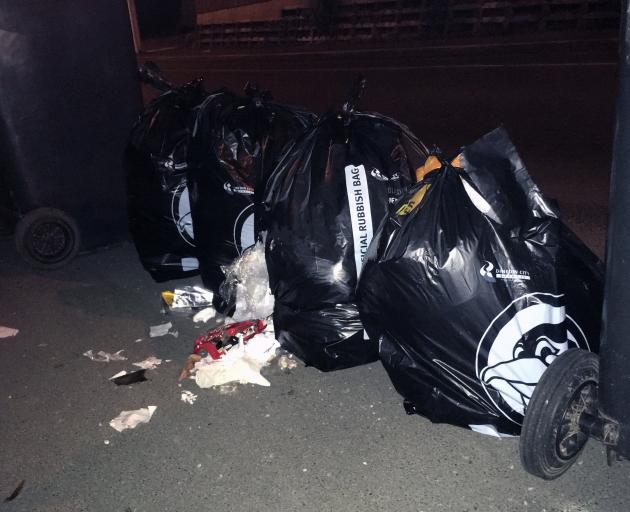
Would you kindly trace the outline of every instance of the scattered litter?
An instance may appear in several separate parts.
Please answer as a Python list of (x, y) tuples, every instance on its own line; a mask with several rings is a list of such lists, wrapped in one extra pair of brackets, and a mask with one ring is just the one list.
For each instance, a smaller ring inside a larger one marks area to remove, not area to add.
[(25, 480), (22, 480), (15, 489), (4, 501), (7, 502), (13, 501), (21, 492), (22, 491), (25, 484)]
[(164, 336), (169, 334), (176, 338), (178, 337), (178, 331), (171, 331), (172, 327), (173, 327), (171, 322), (167, 322), (167, 323), (156, 325), (150, 327), (149, 335), (151, 338)]
[(236, 393), (238, 388), (237, 389), (237, 385), (229, 384), (224, 385), (218, 386), (218, 390), (220, 395), (231, 395)]
[(162, 300), (169, 310), (182, 310), (187, 311), (204, 308), (212, 305), (214, 295), (211, 291), (199, 286), (187, 286), (182, 288), (176, 289), (173, 292), (169, 291), (162, 292)]
[(19, 331), (18, 329), (10, 328), (11, 327), (0, 326), (0, 338), (4, 338), (13, 337), (17, 335)]
[(152, 370), (156, 368), (162, 363), (162, 359), (160, 359), (154, 356), (151, 356), (146, 359), (142, 361), (132, 364), (145, 370)]
[(218, 360), (213, 359), (209, 356), (196, 363), (194, 379), (199, 387), (206, 388), (236, 382), (243, 384), (250, 383), (267, 387), (271, 385), (268, 380), (260, 374), (261, 368), (273, 358), (280, 345), (272, 335), (267, 333), (256, 335), (245, 344), (240, 334), (239, 343)]
[(94, 361), (98, 362), (102, 362), (121, 361), (127, 360), (128, 359), (120, 354), (125, 350), (120, 350), (114, 353), (110, 353), (102, 351), (100, 351), (94, 354), (93, 350), (89, 350), (83, 354), (83, 355)]
[(254, 320), (228, 324), (224, 326), (213, 329), (205, 335), (198, 336), (195, 341), (193, 353), (201, 355), (203, 357), (210, 355), (214, 359), (219, 359), (221, 355), (238, 343), (239, 336), (242, 336), (242, 341), (247, 342), (256, 335), (265, 331), (267, 324), (262, 320)]
[(298, 362), (294, 359), (293, 359), (291, 355), (282, 354), (278, 359), (278, 366), (281, 370), (286, 371), (290, 371), (298, 367)]
[(183, 402), (193, 405), (197, 398), (197, 395), (192, 393), (193, 392), (189, 391), (186, 390), (181, 393), (181, 399)]
[(146, 369), (142, 369), (132, 372), (121, 372), (122, 376), (118, 374), (110, 379), (117, 385), (128, 385), (141, 382), (148, 381), (145, 375)]
[(137, 339), (133, 342), (138, 343), (144, 340), (143, 339), (143, 338), (139, 338)]
[(115, 418), (110, 421), (110, 426), (119, 432), (128, 429), (132, 429), (142, 423), (148, 423), (158, 406), (151, 405), (146, 408), (128, 411), (123, 411)]
[(39, 348), (43, 348), (48, 346), (48, 344), (46, 343), (41, 343), (36, 346)]
[(110, 441), (108, 440), (104, 440), (104, 444), (107, 445), (111, 444), (110, 443)]
[(199, 322), (203, 322), (205, 323), (216, 316), (216, 310), (212, 307), (208, 307), (196, 313), (193, 317), (193, 322), (197, 323)]
[(116, 378), (127, 374), (128, 373), (124, 370), (117, 373), (111, 377), (110, 376), (110, 380), (116, 379)]

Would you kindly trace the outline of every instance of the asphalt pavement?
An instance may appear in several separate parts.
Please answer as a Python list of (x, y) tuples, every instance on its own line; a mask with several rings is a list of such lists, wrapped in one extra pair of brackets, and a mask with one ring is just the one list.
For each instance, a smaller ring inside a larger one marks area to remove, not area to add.
[[(160, 291), (174, 284), (155, 284), (140, 266), (132, 243), (81, 256), (64, 269), (48, 272), (31, 270), (18, 258), (8, 237), (0, 241), (0, 324), (20, 329), (18, 336), (0, 340), (0, 510), (60, 512), (334, 511), (461, 512), (626, 512), (630, 498), (630, 462), (607, 467), (602, 446), (591, 441), (576, 465), (561, 479), (548, 483), (526, 474), (519, 465), (518, 439), (496, 439), (406, 414), (380, 363), (327, 374), (302, 366), (285, 373), (273, 364), (265, 372), (272, 385), (268, 388), (247, 385), (221, 391), (198, 389), (191, 380), (178, 387), (177, 376), (197, 334), (205, 330), (184, 317), (165, 317), (160, 310)], [(546, 193), (558, 199), (566, 220), (595, 252), (603, 256), (615, 91), (614, 54), (543, 65), (492, 64), (432, 67), (412, 63), (404, 69), (370, 69), (352, 66), (341, 57), (325, 67), (304, 63), (282, 70), (270, 60), (249, 70), (217, 70), (213, 55), (191, 57), (154, 54), (154, 58), (178, 81), (203, 73), (211, 86), (240, 84), (254, 78), (273, 90), (277, 100), (300, 104), (320, 111), (339, 99), (358, 70), (366, 73), (369, 84), (364, 108), (390, 114), (409, 124), (420, 137), (451, 152), (502, 122), (509, 128), (534, 178)], [(146, 373), (150, 381), (118, 388), (108, 378), (151, 355), (170, 361)], [(121, 411), (157, 405), (150, 423), (118, 433), (108, 425)], [(82, 354), (87, 350), (124, 351), (127, 362), (94, 363)], [(171, 320), (179, 337), (148, 338), (149, 326)], [(199, 395), (192, 406), (180, 400), (183, 389)], [(1, 503), (24, 479), (24, 488), (14, 501)]]

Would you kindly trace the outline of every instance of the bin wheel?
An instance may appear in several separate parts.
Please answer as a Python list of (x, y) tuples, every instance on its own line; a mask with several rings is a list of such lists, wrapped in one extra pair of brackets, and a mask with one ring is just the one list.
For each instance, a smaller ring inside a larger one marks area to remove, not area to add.
[(589, 436), (580, 426), (580, 420), (584, 414), (597, 415), (597, 397), (599, 370), (599, 360), (596, 354), (578, 349), (570, 349), (554, 360), (540, 378), (527, 407), (520, 437), (520, 457), (524, 469), (531, 474), (547, 480), (558, 478), (576, 461)]
[(80, 245), (80, 233), (77, 223), (68, 215), (60, 210), (52, 208), (38, 208), (28, 213), (18, 222), (15, 233), (15, 242), (18, 253), (33, 267), (41, 269), (55, 269), (63, 266), (73, 259), (79, 251)]

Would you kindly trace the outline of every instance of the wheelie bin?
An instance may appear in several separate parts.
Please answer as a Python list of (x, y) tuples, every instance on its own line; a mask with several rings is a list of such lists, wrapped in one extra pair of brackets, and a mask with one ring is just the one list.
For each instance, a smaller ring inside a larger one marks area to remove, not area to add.
[(61, 0), (54, 2), (47, 0), (0, 0), (0, 189), (0, 214), (4, 224), (13, 227), (17, 249), (24, 259), (36, 267), (55, 268), (66, 263), (81, 250), (89, 250), (114, 243), (126, 237), (126, 205), (123, 154), (130, 128), (141, 106), (141, 95), (132, 43), (127, 6), (125, 0)]

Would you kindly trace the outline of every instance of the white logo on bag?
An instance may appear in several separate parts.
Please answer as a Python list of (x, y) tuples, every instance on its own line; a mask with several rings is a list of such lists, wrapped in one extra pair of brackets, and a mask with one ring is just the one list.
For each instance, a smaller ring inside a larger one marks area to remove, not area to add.
[(380, 181), (389, 181), (389, 178), (382, 174), (380, 170), (376, 168), (372, 168), (370, 175), (376, 179)]
[(235, 186), (229, 182), (225, 182), (223, 187), (226, 192), (231, 195), (236, 194), (251, 195), (255, 194), (253, 188), (244, 186)]
[(490, 400), (504, 416), (515, 423), (520, 424), (535, 387), (545, 370), (558, 355), (572, 347), (576, 347), (591, 350), (583, 332), (575, 320), (566, 314), (564, 304), (564, 296), (545, 293), (532, 293), (518, 298), (494, 318), (480, 340), (477, 351), (476, 366), (476, 374)]
[(494, 282), (498, 279), (519, 281), (532, 279), (528, 271), (520, 270), (497, 268), (495, 272), (494, 264), (486, 260), (484, 264), (479, 271), (480, 275), (486, 280), (490, 282)]
[(238, 254), (240, 255), (247, 249), (255, 244), (255, 233), (254, 210), (254, 205), (249, 205), (240, 212), (235, 221), (233, 229), (233, 241)]
[(185, 242), (194, 247), (194, 232), (193, 227), (189, 193), (186, 182), (183, 182), (175, 188), (172, 194), (171, 205), (171, 216), (178, 232)]

